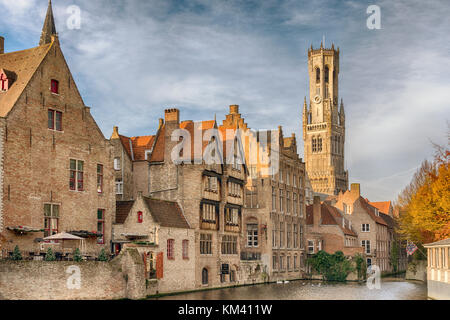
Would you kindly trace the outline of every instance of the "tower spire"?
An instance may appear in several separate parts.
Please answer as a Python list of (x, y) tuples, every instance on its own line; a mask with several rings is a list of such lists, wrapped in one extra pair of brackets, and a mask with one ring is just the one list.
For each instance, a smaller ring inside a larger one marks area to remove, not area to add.
[(42, 31), (40, 40), (39, 45), (43, 45), (51, 43), (52, 39), (52, 36), (57, 36), (54, 17), (53, 15), (52, 4), (51, 0), (49, 0), (48, 3), (48, 7)]

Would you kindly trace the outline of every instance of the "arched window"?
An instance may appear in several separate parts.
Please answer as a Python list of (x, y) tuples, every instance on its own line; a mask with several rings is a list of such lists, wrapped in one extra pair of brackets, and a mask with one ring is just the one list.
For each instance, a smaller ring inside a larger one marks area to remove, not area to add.
[(313, 154), (315, 152), (317, 152), (317, 141), (315, 137), (313, 137), (312, 140), (312, 150)]
[(318, 143), (317, 148), (318, 152), (322, 152), (322, 139), (320, 136), (318, 139)]
[(329, 68), (330, 67), (326, 66), (324, 72), (325, 83), (329, 83)]
[(202, 273), (202, 283), (203, 285), (207, 285), (208, 283), (208, 270), (205, 268), (203, 268)]
[(319, 83), (320, 81), (320, 69), (318, 68), (316, 68), (316, 83)]

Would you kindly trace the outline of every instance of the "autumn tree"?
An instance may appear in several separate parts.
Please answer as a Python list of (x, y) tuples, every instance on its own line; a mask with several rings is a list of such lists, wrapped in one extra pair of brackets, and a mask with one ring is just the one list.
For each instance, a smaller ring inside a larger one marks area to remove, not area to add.
[(445, 239), (450, 237), (450, 173), (449, 169), (450, 149), (435, 145), (436, 153), (433, 161), (424, 161), (419, 169), (414, 175), (410, 184), (402, 191), (398, 197), (396, 205), (399, 212), (399, 229), (400, 233), (410, 240), (422, 243), (426, 243)]

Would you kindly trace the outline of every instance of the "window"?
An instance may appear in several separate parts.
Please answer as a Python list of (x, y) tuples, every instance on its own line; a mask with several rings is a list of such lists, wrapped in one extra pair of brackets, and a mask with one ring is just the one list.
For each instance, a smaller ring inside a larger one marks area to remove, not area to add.
[(103, 209), (98, 209), (97, 212), (97, 233), (102, 235), (100, 236), (102, 237), (97, 237), (97, 243), (100, 244), (104, 244), (104, 234), (105, 216), (104, 214), (105, 210)]
[(304, 247), (303, 238), (303, 227), (304, 226), (300, 225), (300, 248), (303, 248)]
[(167, 257), (169, 260), (173, 260), (175, 259), (174, 254), (174, 239), (168, 239), (167, 242)]
[(237, 238), (236, 236), (224, 235), (222, 238), (222, 254), (237, 254)]
[(217, 180), (218, 182), (217, 177), (206, 176), (205, 183), (205, 191), (213, 192), (217, 192), (218, 188), (217, 189), (217, 185), (218, 187)]
[(371, 258), (367, 258), (367, 267), (370, 267), (372, 264), (372, 259)]
[(241, 197), (241, 191), (242, 187), (240, 184), (234, 183), (230, 181), (228, 183), (228, 195), (230, 196), (237, 197)]
[(320, 69), (318, 68), (316, 68), (316, 83), (320, 83)]
[(324, 72), (325, 82), (328, 83), (329, 81), (329, 70), (328, 66), (326, 66)]
[(370, 224), (362, 224), (361, 227), (361, 231), (364, 232), (370, 232)]
[(293, 224), (293, 246), (294, 248), (298, 248), (298, 226), (297, 224)]
[(103, 191), (103, 165), (99, 164), (97, 164), (97, 189), (98, 193), (102, 193)]
[(272, 187), (272, 211), (276, 211), (276, 206), (277, 198), (276, 191), (275, 187)]
[(288, 190), (286, 193), (286, 213), (288, 213), (288, 215), (291, 211), (291, 201), (290, 194), (291, 194)]
[(139, 211), (137, 213), (137, 222), (139, 223), (143, 223), (143, 212)]
[(294, 255), (293, 262), (294, 266), (294, 270), (296, 270), (298, 267), (298, 262), (297, 264), (298, 256), (296, 255)]
[(56, 80), (52, 79), (51, 82), (51, 93), (58, 94), (59, 94), (59, 82)]
[(200, 234), (200, 254), (212, 254), (212, 235), (210, 234)]
[(284, 245), (284, 233), (285, 229), (284, 231), (285, 226), (283, 222), (280, 222), (280, 247), (283, 247)]
[(312, 139), (312, 151), (313, 153), (317, 152), (317, 140), (314, 136)]
[(258, 247), (258, 225), (256, 224), (247, 224), (247, 247)]
[(291, 248), (291, 233), (292, 235), (291, 228), (291, 224), (287, 224), (287, 248)]
[(282, 179), (284, 178), (283, 175), (283, 168), (280, 167), (279, 170), (279, 179), (280, 183), (283, 183), (284, 180)]
[(216, 223), (216, 205), (207, 203), (203, 203), (202, 206), (202, 220), (203, 222)]
[(273, 224), (272, 233), (272, 246), (275, 247), (277, 246), (277, 237), (278, 231), (276, 227), (277, 225), (278, 224), (274, 222)]
[(239, 226), (239, 210), (236, 208), (225, 207), (225, 223), (226, 225), (235, 226)]
[(182, 243), (182, 253), (183, 259), (189, 259), (189, 240), (183, 240)]
[(322, 152), (322, 139), (320, 136), (317, 141), (318, 141), (317, 144), (317, 150), (318, 152)]
[(202, 271), (202, 283), (203, 285), (207, 285), (208, 283), (208, 270), (205, 268), (203, 268)]
[(284, 256), (282, 255), (281, 254), (279, 264), (279, 268), (280, 270), (284, 270)]
[(44, 237), (50, 236), (58, 233), (59, 211), (59, 205), (53, 204), (44, 204)]
[(361, 246), (365, 248), (365, 252), (366, 254), (370, 254), (371, 252), (370, 244), (370, 240), (362, 240), (361, 242)]
[(116, 179), (115, 184), (116, 194), (118, 195), (122, 195), (123, 193), (123, 183), (122, 179)]
[(62, 112), (57, 111), (50, 109), (48, 111), (48, 129), (54, 130), (57, 131), (62, 131)]
[(275, 271), (277, 268), (277, 256), (275, 255), (273, 255), (272, 260), (273, 264), (272, 266)]
[(284, 208), (283, 203), (284, 205), (284, 200), (283, 196), (284, 197), (283, 191), (284, 190), (280, 189), (279, 194), (280, 192), (279, 203), (280, 212), (284, 212)]
[(79, 191), (83, 191), (84, 183), (84, 179), (83, 181), (84, 174), (83, 170), (84, 166), (84, 162), (83, 161), (70, 159), (70, 177), (69, 182), (70, 190)]
[(119, 157), (115, 157), (117, 158), (114, 158), (114, 170), (120, 170), (121, 168), (120, 158)]
[(297, 195), (296, 193), (293, 193), (293, 214), (296, 215), (297, 215), (298, 210), (298, 206)]
[(258, 208), (258, 203), (257, 194), (258, 196), (257, 190), (257, 186), (248, 186), (246, 190), (246, 199), (247, 207), (250, 208)]
[(314, 252), (314, 241), (312, 240), (308, 240), (308, 253), (313, 254)]
[(291, 270), (291, 256), (287, 256), (287, 270)]

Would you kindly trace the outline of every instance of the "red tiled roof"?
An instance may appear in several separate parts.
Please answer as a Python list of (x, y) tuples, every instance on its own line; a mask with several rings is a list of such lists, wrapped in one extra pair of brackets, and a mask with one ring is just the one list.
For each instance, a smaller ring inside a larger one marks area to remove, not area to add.
[(371, 202), (366, 199), (368, 203), (372, 206), (376, 208), (381, 212), (387, 214), (389, 214), (389, 210), (391, 207), (391, 201), (377, 202)]
[[(344, 234), (354, 236), (356, 237), (358, 235), (346, 226), (343, 228), (341, 220), (343, 218), (342, 214), (336, 208), (325, 203), (321, 203), (321, 225), (336, 225), (340, 227)], [(306, 208), (306, 225), (314, 225), (313, 209), (313, 205), (308, 205)]]
[(375, 213), (375, 207), (371, 206), (365, 199), (360, 196), (358, 199), (361, 205), (365, 210), (371, 217), (375, 222), (387, 226), (387, 224), (384, 219), (379, 216), (378, 217)]
[(135, 161), (139, 161), (146, 160), (145, 156), (145, 152), (152, 149), (155, 136), (145, 136), (127, 137), (122, 135), (118, 135), (121, 141), (123, 146), (130, 157), (132, 159)]

